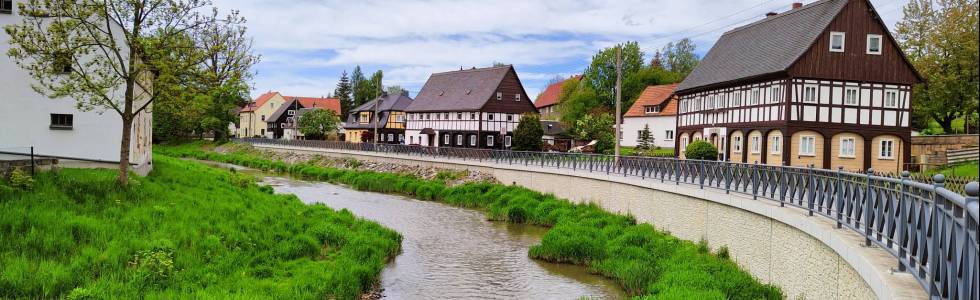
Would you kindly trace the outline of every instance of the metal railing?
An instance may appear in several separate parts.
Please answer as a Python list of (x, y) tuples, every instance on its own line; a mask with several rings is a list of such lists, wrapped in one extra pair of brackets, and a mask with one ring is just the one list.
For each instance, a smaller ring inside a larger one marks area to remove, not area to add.
[(781, 206), (791, 206), (805, 210), (811, 216), (820, 216), (834, 220), (839, 228), (847, 228), (865, 236), (864, 244), (881, 248), (896, 257), (896, 270), (911, 273), (932, 298), (955, 299), (976, 299), (980, 296), (978, 252), (978, 195), (980, 187), (976, 181), (966, 185), (966, 196), (944, 189), (944, 175), (936, 175), (932, 185), (910, 180), (906, 171), (901, 178), (875, 176), (871, 170), (865, 174), (823, 169), (650, 157), (615, 156), (596, 154), (559, 153), (416, 146), (326, 141), (281, 140), (247, 138), (239, 141), (256, 144), (371, 152), (409, 156), (471, 160), (500, 164), (532, 166), (630, 176), (678, 184), (690, 184), (702, 189), (711, 188), (748, 195), (755, 199), (776, 201)]

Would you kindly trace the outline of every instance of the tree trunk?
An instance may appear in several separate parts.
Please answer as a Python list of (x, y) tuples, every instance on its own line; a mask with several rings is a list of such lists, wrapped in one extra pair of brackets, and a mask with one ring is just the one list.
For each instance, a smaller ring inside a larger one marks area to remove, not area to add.
[(952, 124), (953, 118), (946, 116), (942, 117), (944, 118), (938, 119), (936, 120), (943, 129), (945, 134), (953, 134), (954, 132), (952, 126)]
[(131, 148), (130, 146), (132, 130), (132, 117), (123, 117), (122, 136), (120, 147), (119, 171), (118, 182), (121, 186), (126, 187), (128, 184), (129, 175), (130, 153)]

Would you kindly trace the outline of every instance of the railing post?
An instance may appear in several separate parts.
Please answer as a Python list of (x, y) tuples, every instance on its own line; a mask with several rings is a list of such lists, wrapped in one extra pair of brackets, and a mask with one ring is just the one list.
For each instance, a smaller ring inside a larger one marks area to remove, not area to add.
[(697, 174), (698, 180), (700, 188), (703, 189), (704, 187), (704, 180), (705, 178), (703, 174), (704, 170), (704, 162), (700, 160), (698, 161)]
[(757, 170), (758, 172), (758, 161), (755, 161), (750, 167), (750, 175), (752, 187), (753, 200), (757, 200), (758, 184), (758, 179), (759, 181)]
[(836, 204), (835, 211), (836, 209), (836, 226), (838, 229), (842, 228), (842, 212), (844, 204), (843, 189), (843, 183), (841, 178), (841, 174), (843, 171), (843, 166), (839, 166), (836, 173), (836, 186), (837, 198), (835, 202)]
[(933, 176), (933, 196), (931, 216), (930, 221), (932, 230), (932, 235), (928, 237), (926, 242), (929, 247), (929, 254), (928, 258), (929, 272), (930, 277), (925, 281), (928, 283), (929, 294), (930, 298), (939, 294), (936, 285), (935, 279), (939, 270), (940, 257), (939, 250), (940, 236), (939, 220), (941, 207), (940, 202), (946, 202), (940, 200), (941, 196), (938, 194), (938, 190), (945, 187), (945, 176), (942, 174), (937, 174)]
[(810, 164), (807, 175), (808, 184), (807, 185), (807, 202), (808, 216), (813, 216), (813, 212), (815, 199), (816, 195), (815, 184), (816, 186), (816, 181), (814, 177), (813, 172), (815, 166), (814, 164)]
[(870, 222), (872, 205), (871, 200), (872, 190), (871, 177), (873, 174), (873, 169), (869, 168), (866, 173), (866, 178), (865, 195), (863, 203), (862, 202), (864, 217), (863, 221), (865, 229), (865, 246), (871, 247), (871, 226)]
[(899, 244), (898, 251), (898, 264), (897, 269), (900, 271), (906, 271), (906, 266), (902, 263), (902, 259), (906, 256), (906, 251), (902, 244), (906, 234), (905, 230), (907, 221), (904, 210), (904, 206), (906, 201), (906, 183), (910, 176), (909, 171), (903, 171), (901, 174), (901, 181), (899, 201), (897, 208), (898, 218), (897, 222), (898, 226), (898, 235), (896, 240)]
[(726, 194), (730, 194), (731, 189), (732, 173), (734, 169), (730, 163), (726, 162), (722, 162), (724, 165), (723, 174), (725, 178), (725, 190)]

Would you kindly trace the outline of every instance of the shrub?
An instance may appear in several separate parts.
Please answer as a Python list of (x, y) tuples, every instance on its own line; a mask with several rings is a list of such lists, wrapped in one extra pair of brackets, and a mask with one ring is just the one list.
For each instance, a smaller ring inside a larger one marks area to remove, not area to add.
[(702, 160), (717, 160), (718, 156), (718, 150), (715, 146), (708, 142), (699, 140), (689, 144), (686, 148), (685, 154), (685, 158), (689, 159)]
[(34, 181), (32, 177), (22, 170), (18, 168), (13, 170), (10, 174), (10, 186), (17, 189), (25, 190), (29, 190), (33, 187)]
[(542, 137), (544, 133), (540, 120), (537, 114), (528, 113), (522, 115), (518, 125), (514, 131), (512, 149), (518, 151), (541, 151), (542, 147)]

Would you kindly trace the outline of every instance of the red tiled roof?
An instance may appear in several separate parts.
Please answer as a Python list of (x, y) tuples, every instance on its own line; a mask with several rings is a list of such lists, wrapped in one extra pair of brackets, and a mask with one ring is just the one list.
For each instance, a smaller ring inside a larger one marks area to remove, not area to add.
[(548, 86), (537, 98), (534, 102), (536, 108), (541, 108), (557, 104), (560, 94), (562, 85), (569, 79), (580, 80), (583, 75), (576, 75), (571, 78), (554, 83)]
[[(679, 84), (673, 84), (649, 86), (642, 92), (634, 103), (629, 109), (625, 115), (627, 117), (662, 116), (677, 115), (677, 101), (670, 101), (673, 97), (673, 94)], [(645, 106), (662, 105), (665, 101), (669, 101), (662, 109), (660, 113), (645, 113)]]
[(259, 107), (263, 105), (270, 99), (275, 95), (279, 93), (270, 91), (261, 95), (252, 102), (247, 103), (239, 112), (252, 112)]
[(338, 98), (328, 98), (306, 97), (287, 96), (283, 96), (287, 101), (294, 100), (299, 101), (300, 105), (306, 108), (322, 108), (332, 110), (338, 115), (342, 115), (341, 109), (341, 105)]

